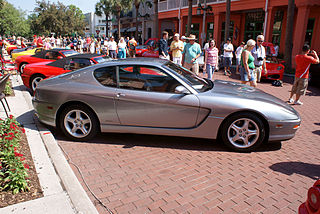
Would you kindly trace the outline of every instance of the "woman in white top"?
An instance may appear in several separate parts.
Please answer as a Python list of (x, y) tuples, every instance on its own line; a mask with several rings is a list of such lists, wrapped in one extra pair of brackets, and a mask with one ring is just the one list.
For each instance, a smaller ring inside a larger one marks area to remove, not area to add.
[(126, 43), (123, 37), (121, 37), (119, 42), (118, 45), (118, 58), (126, 58), (126, 54), (127, 50)]
[(236, 73), (240, 72), (239, 71), (239, 67), (241, 62), (241, 54), (243, 50), (245, 43), (246, 42), (241, 42), (240, 46), (237, 48), (235, 53), (236, 57), (236, 67), (237, 65), (236, 69)]

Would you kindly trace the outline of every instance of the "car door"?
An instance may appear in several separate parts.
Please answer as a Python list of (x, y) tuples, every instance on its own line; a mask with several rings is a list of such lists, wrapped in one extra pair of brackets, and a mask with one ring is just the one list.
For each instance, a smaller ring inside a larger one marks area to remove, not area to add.
[(180, 83), (166, 72), (160, 68), (152, 66), (138, 65), (125, 65), (121, 66), (118, 66), (118, 87), (116, 93), (116, 109), (121, 125), (168, 128), (190, 128), (195, 126), (199, 110), (199, 101), (197, 96), (192, 94), (177, 94), (174, 92), (176, 87), (180, 85)]

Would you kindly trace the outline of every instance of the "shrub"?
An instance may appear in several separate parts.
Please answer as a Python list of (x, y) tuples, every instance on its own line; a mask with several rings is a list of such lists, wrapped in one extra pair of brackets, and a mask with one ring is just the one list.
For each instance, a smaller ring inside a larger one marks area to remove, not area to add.
[(24, 133), (24, 129), (20, 127), (20, 125), (11, 114), (10, 117), (5, 120), (0, 120), (0, 182), (0, 190), (3, 191), (3, 190), (7, 191), (12, 190), (14, 195), (19, 192), (29, 190), (27, 179), (27, 171), (29, 167), (25, 162), (24, 164), (25, 159), (19, 151), (19, 143), (21, 139), (21, 134)]

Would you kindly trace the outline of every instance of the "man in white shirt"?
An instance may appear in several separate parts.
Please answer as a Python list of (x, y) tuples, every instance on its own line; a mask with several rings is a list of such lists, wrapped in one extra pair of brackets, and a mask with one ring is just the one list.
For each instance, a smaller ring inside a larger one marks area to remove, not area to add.
[(109, 56), (114, 59), (118, 58), (117, 57), (117, 53), (116, 52), (117, 48), (117, 44), (114, 40), (114, 38), (115, 37), (111, 36), (110, 41), (108, 43)]
[(264, 41), (264, 36), (262, 35), (258, 35), (256, 39), (256, 44), (252, 51), (251, 50), (252, 55), (255, 59), (254, 62), (255, 66), (254, 73), (256, 76), (256, 78), (255, 78), (257, 82), (260, 82), (261, 78), (262, 70), (264, 70), (265, 74), (267, 73), (266, 64), (266, 53), (265, 49), (262, 45), (262, 44)]
[(226, 45), (225, 43), (224, 46), (224, 74), (227, 75), (227, 71), (230, 75), (231, 74), (230, 69), (231, 64), (232, 66), (232, 61), (234, 48), (231, 42), (231, 38), (229, 38), (228, 37)]

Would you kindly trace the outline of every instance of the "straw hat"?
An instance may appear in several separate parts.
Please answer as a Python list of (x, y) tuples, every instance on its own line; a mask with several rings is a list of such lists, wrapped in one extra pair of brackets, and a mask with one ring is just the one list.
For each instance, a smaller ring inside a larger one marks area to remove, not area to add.
[(188, 37), (185, 39), (192, 40), (196, 40), (196, 36), (192, 34), (190, 34), (189, 37)]

